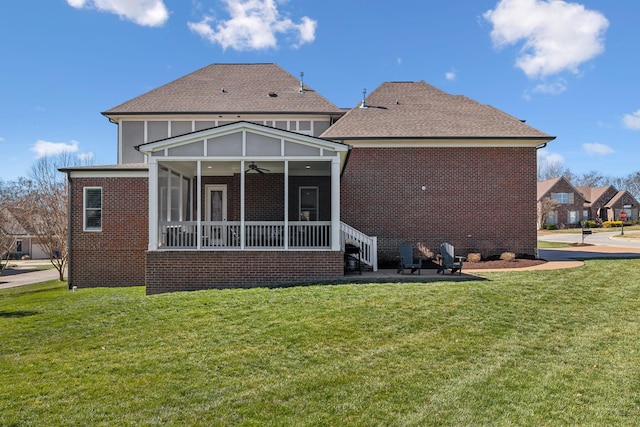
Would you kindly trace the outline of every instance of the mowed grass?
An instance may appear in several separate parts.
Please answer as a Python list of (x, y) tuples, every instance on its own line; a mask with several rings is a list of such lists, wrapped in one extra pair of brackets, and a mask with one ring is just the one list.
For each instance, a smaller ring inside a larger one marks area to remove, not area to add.
[(53, 283), (0, 292), (0, 426), (106, 425), (387, 426), (463, 425), (640, 426), (640, 260), (596, 260), (574, 270), (486, 273), (487, 281), (323, 286), (270, 289), (207, 291), (145, 296), (143, 288), (65, 290), (65, 283)]

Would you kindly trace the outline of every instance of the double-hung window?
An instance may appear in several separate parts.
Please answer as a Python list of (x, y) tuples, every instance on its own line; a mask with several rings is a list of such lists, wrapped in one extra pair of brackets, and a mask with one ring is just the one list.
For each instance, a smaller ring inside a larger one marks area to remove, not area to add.
[(102, 231), (102, 187), (84, 187), (84, 231)]

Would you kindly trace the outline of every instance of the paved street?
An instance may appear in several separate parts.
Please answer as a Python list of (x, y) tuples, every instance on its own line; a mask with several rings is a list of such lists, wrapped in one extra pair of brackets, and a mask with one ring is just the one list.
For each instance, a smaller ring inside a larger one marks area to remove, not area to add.
[(0, 289), (9, 288), (34, 283), (57, 279), (58, 277), (58, 271), (53, 268), (45, 270), (38, 270), (34, 268), (39, 265), (46, 265), (49, 261), (13, 261), (9, 263), (10, 268), (5, 269), (0, 277)]

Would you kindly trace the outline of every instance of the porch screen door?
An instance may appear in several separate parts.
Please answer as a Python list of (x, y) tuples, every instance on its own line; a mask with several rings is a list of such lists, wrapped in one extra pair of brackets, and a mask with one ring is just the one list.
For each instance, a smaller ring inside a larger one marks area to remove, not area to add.
[(205, 215), (206, 221), (210, 223), (205, 227), (205, 237), (210, 240), (209, 244), (216, 246), (224, 245), (226, 233), (225, 230), (226, 226), (223, 223), (227, 221), (227, 185), (208, 185), (205, 187), (206, 197), (206, 208)]

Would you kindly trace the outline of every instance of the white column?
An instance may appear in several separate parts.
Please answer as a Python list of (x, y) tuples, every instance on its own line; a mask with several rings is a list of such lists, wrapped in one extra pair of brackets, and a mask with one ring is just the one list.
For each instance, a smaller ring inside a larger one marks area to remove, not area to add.
[(241, 193), (240, 194), (240, 200), (241, 204), (240, 209), (240, 227), (241, 249), (245, 249), (245, 196), (245, 162), (243, 159), (240, 163), (240, 174), (241, 182), (240, 189)]
[(197, 194), (197, 219), (196, 217), (197, 225), (197, 249), (200, 249), (202, 240), (202, 225), (201, 227), (202, 217), (201, 213), (202, 211), (202, 175), (202, 163), (199, 159), (197, 162)]
[(331, 170), (331, 249), (335, 251), (341, 250), (340, 235), (340, 161), (337, 155), (336, 157), (332, 159)]
[(158, 166), (157, 159), (149, 155), (148, 169), (149, 167), (148, 182), (148, 197), (149, 201), (148, 212), (149, 241), (148, 246), (148, 250), (153, 251), (158, 249), (158, 229), (159, 225), (158, 218)]
[(285, 159), (284, 164), (284, 234), (283, 232), (284, 240), (284, 249), (288, 251), (289, 231), (289, 219), (288, 215), (289, 211), (289, 171), (288, 167), (289, 165), (289, 161)]

